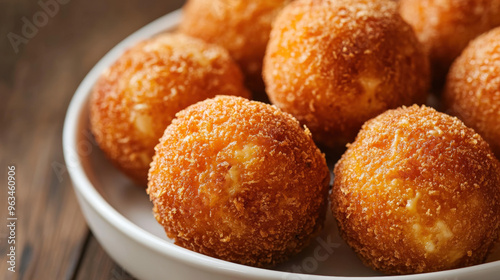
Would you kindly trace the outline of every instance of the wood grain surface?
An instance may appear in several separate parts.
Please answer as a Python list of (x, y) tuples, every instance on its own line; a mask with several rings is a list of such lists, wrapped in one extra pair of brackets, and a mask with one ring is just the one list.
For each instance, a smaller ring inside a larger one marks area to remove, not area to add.
[[(178, 8), (183, 4), (184, 0), (39, 0), (0, 0), (0, 185), (0, 279), (134, 279), (111, 260), (90, 233), (81, 213), (66, 170), (62, 152), (62, 127), (67, 107), (76, 88), (93, 65), (110, 49), (129, 34), (155, 19)], [(16, 166), (16, 225), (15, 246), (16, 262), (15, 273), (8, 271), (8, 257), (10, 246), (7, 242), (10, 232), (7, 227), (7, 172), (10, 165)]]

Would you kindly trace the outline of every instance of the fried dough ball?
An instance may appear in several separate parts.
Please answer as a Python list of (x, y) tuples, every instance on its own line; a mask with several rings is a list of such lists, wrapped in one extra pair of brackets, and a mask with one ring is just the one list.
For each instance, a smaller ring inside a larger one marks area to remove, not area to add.
[(246, 77), (246, 84), (253, 90), (257, 92), (264, 92), (264, 85), (262, 79), (262, 63), (270, 32), (273, 20), (283, 7), (293, 0), (255, 0), (251, 1), (241, 0), (215, 0), (211, 1), (203, 0), (188, 0), (183, 9), (184, 14), (179, 27), (180, 31), (184, 33), (222, 46), (227, 49), (233, 58), (237, 61)]
[(154, 147), (177, 112), (194, 103), (221, 94), (250, 97), (249, 92), (244, 88), (242, 75), (238, 67), (223, 48), (183, 35), (165, 34), (139, 43), (127, 51), (108, 69), (104, 72), (93, 89), (90, 102), (90, 113), (91, 129), (100, 147), (113, 163), (137, 182), (145, 186), (147, 182), (147, 173), (154, 154)]
[(497, 157), (500, 158), (500, 26), (479, 37), (472, 41), (450, 68), (444, 95), (444, 101), (445, 105), (451, 114), (458, 116), (467, 125), (476, 131), (489, 143)]
[(438, 86), (443, 84), (449, 67), (471, 40), (482, 33), (500, 25), (500, 0), (443, 0), (439, 1), (429, 0), (401, 0), (399, 2), (401, 15), (414, 29), (419, 39), (423, 44), (430, 57), (432, 73), (435, 84)]
[(478, 264), (484, 261), (498, 234), (500, 207), (500, 164), (492, 153), (487, 143), (477, 134), (457, 119), (424, 106), (415, 106), (390, 110), (366, 123), (354, 142), (336, 165), (334, 185), (331, 195), (333, 212), (336, 217), (342, 236), (368, 266), (388, 274), (404, 274), (436, 271)]
[(272, 103), (295, 116), (301, 122), (307, 125), (318, 143), (334, 149), (344, 148), (345, 144), (353, 140), (364, 122), (390, 108), (425, 102), (429, 83), (429, 71), (427, 58), (411, 27), (403, 21), (397, 12), (396, 3), (390, 1), (334, 0), (330, 1), (300, 0), (292, 3), (285, 8), (275, 21), (264, 62), (264, 78), (268, 95)]
[(174, 239), (176, 244), (191, 250), (232, 262), (255, 266), (269, 266), (283, 261), (306, 246), (309, 242), (322, 228), (325, 216), (328, 194), (329, 173), (324, 156), (315, 145), (307, 128), (302, 128), (293, 117), (270, 105), (237, 97), (221, 96), (195, 104), (178, 113), (177, 117), (167, 129), (159, 144), (155, 147), (156, 152), (149, 174), (148, 192), (154, 205), (153, 211), (158, 222), (164, 227), (168, 237)]

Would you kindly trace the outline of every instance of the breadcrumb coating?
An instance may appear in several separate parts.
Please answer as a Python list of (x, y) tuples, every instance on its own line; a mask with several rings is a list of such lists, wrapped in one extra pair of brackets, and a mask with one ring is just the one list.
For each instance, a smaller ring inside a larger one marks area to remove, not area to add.
[(457, 119), (424, 106), (415, 106), (388, 111), (366, 123), (354, 142), (336, 165), (334, 185), (331, 195), (332, 208), (343, 237), (365, 263), (375, 269), (390, 274), (404, 274), (436, 271), (478, 264), (484, 261), (498, 234), (500, 207), (500, 164), (491, 151), (487, 143), (477, 134)]
[(255, 0), (251, 1), (241, 0), (215, 0), (211, 1), (203, 0), (188, 0), (183, 9), (184, 14), (179, 27), (180, 31), (191, 36), (203, 39), (203, 40), (220, 45), (227, 49), (233, 58), (237, 61), (246, 77), (246, 83), (249, 88), (257, 92), (264, 92), (264, 85), (262, 79), (262, 64), (273, 21), (282, 8), (293, 0)]
[(90, 102), (90, 115), (91, 129), (100, 147), (114, 164), (143, 186), (147, 185), (147, 174), (154, 151), (154, 147), (177, 112), (194, 103), (220, 94), (250, 97), (250, 93), (244, 88), (242, 74), (238, 67), (223, 48), (178, 34), (164, 34), (139, 43), (125, 52), (112, 66), (103, 73), (93, 89)]
[(285, 260), (290, 256), (302, 250), (323, 227), (328, 195), (329, 172), (324, 156), (315, 145), (309, 131), (290, 115), (270, 105), (237, 97), (220, 96), (193, 105), (180, 112), (168, 128), (155, 149), (156, 153), (149, 174), (148, 192), (154, 205), (153, 211), (158, 222), (164, 227), (168, 237), (174, 239), (176, 244), (191, 250), (232, 262), (254, 266), (271, 266)]
[(425, 102), (429, 85), (429, 70), (428, 59), (410, 26), (404, 22), (397, 12), (397, 4), (391, 1), (345, 0), (298, 0), (288, 5), (275, 21), (265, 57), (263, 74), (267, 92), (272, 103), (295, 116), (300, 122), (307, 125), (318, 143), (333, 149), (343, 149), (346, 143), (353, 141), (357, 133), (365, 121), (391, 108)]
[(430, 57), (432, 73), (434, 82), (437, 86), (443, 85), (448, 69), (452, 63), (460, 54), (470, 41), (482, 33), (500, 25), (500, 0), (442, 0), (438, 1), (432, 0), (401, 0), (399, 2), (401, 15), (414, 29), (419, 39), (423, 44)]
[(450, 68), (444, 95), (444, 103), (450, 113), (457, 116), (468, 126), (472, 128), (476, 131), (487, 141), (498, 158), (500, 158), (500, 27), (497, 27), (472, 41)]

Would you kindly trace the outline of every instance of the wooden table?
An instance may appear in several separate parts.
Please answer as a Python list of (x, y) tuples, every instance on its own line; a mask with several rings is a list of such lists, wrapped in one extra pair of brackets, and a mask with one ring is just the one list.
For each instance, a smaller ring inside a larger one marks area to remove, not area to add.
[[(105, 254), (89, 230), (79, 208), (63, 158), (62, 147), (62, 126), (69, 102), (78, 85), (94, 64), (111, 48), (135, 30), (163, 15), (181, 7), (183, 0), (41, 0), (46, 6), (34, 0), (0, 0), (0, 185), (0, 279), (134, 279)], [(11, 217), (7, 208), (8, 194), (8, 166), (15, 166), (15, 211)], [(16, 262), (15, 273), (8, 271), (10, 248), (8, 242), (11, 232), (6, 225), (15, 221), (15, 252)], [(7, 220), (14, 216), (17, 220)]]

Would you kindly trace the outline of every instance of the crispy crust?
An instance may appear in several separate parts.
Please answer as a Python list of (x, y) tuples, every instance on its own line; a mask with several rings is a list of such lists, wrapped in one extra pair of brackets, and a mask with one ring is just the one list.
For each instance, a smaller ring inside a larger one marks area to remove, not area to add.
[(463, 120), (465, 124), (474, 129), (489, 143), (497, 157), (500, 158), (500, 26), (484, 34), (472, 41), (450, 68), (444, 95), (444, 102), (449, 112)]
[(235, 95), (250, 97), (249, 92), (244, 88), (242, 74), (225, 49), (182, 35), (164, 34), (155, 38), (141, 42), (124, 53), (100, 78), (93, 89), (90, 102), (90, 113), (91, 129), (99, 145), (112, 162), (132, 178), (144, 186), (147, 182), (147, 174), (154, 152), (154, 148), (165, 129), (178, 111), (194, 103), (219, 94)]
[(178, 30), (184, 33), (194, 37), (200, 38), (206, 41), (220, 45), (227, 49), (231, 55), (238, 63), (246, 76), (246, 83), (253, 91), (263, 91), (264, 87), (262, 79), (262, 63), (270, 32), (273, 20), (283, 7), (292, 0), (255, 0), (251, 1), (243, 0), (215, 0), (211, 1), (203, 0), (188, 0), (183, 9), (184, 15)]
[(324, 221), (328, 194), (329, 173), (324, 156), (315, 145), (307, 128), (303, 129), (293, 117), (270, 105), (235, 97), (221, 96), (195, 104), (178, 113), (177, 117), (167, 129), (156, 149), (156, 153), (149, 174), (148, 190), (156, 219), (164, 227), (167, 234), (178, 245), (207, 255), (238, 263), (255, 266), (269, 266), (283, 261), (306, 246), (311, 238), (321, 230)]
[(443, 84), (448, 69), (454, 60), (467, 45), (469, 41), (484, 32), (489, 30), (494, 27), (500, 25), (500, 0), (444, 0), (440, 1), (428, 0), (401, 0), (399, 2), (401, 15), (414, 29), (419, 39), (423, 44), (430, 57), (431, 63), (431, 67), (436, 84)]
[(478, 264), (484, 261), (498, 234), (500, 207), (500, 165), (483, 139), (459, 120), (426, 107), (413, 106), (389, 111), (366, 123), (356, 139), (335, 167), (335, 179), (331, 197), (333, 210), (344, 238), (366, 264), (377, 270), (390, 274), (404, 274), (436, 271)]
[(333, 0), (303, 0), (293, 2), (285, 8), (275, 21), (265, 58), (263, 74), (268, 94), (272, 103), (293, 115), (310, 128), (316, 141), (332, 148), (343, 148), (345, 144), (353, 140), (364, 122), (390, 108), (417, 103), (424, 103), (429, 85), (428, 60), (411, 27), (403, 21), (397, 12), (396, 3), (389, 1)]

